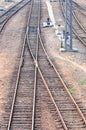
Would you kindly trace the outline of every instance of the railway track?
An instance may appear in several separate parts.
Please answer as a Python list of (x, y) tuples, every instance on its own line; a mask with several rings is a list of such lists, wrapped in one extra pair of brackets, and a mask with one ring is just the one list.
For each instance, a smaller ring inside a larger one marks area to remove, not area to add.
[(75, 7), (74, 6), (75, 10), (77, 8), (82, 14), (86, 16), (86, 8), (83, 6), (74, 1), (73, 2), (73, 3)]
[[(86, 127), (86, 120), (83, 114), (79, 108), (75, 101), (69, 92), (61, 77), (60, 76), (55, 67), (49, 58), (46, 51), (45, 51), (41, 38), (39, 30), (39, 27), (37, 31), (36, 28), (33, 32), (38, 31), (37, 40), (37, 45), (34, 49), (34, 45), (32, 41), (33, 34), (29, 32), (29, 44), (28, 42), (30, 52), (34, 61), (36, 68), (37, 70), (38, 68), (38, 73), (39, 73), (42, 80), (52, 101), (57, 112), (57, 116), (59, 116), (60, 120), (58, 118), (57, 121), (61, 121), (60, 123), (60, 127), (58, 124), (58, 128), (63, 129), (73, 129), (73, 130), (78, 128), (79, 129), (83, 128), (84, 130)], [(70, 115), (69, 116), (67, 119), (66, 115)], [(76, 122), (75, 120), (74, 118), (76, 118)], [(38, 77), (37, 80), (38, 82)], [(61, 87), (62, 84), (62, 89)], [(36, 92), (34, 93), (36, 94)], [(36, 95), (34, 96), (36, 97)], [(66, 101), (65, 99), (66, 97)], [(34, 101), (36, 101), (35, 99)], [(65, 108), (66, 106), (66, 110)], [(34, 115), (33, 117), (35, 117)], [(34, 24), (33, 25), (34, 27)], [(32, 28), (32, 25), (31, 26)], [(36, 102), (35, 103), (36, 105)]]
[[(85, 23), (86, 19), (86, 14), (83, 12), (85, 11), (80, 8), (82, 7), (78, 7), (76, 10), (74, 9), (75, 5), (73, 3), (73, 10), (74, 8), (73, 13), (73, 24), (75, 27), (74, 28), (76, 32), (77, 34), (78, 32), (79, 37), (83, 40), (81, 40), (84, 45), (86, 46), (86, 27)], [(82, 20), (83, 18), (83, 22)]]
[(7, 11), (0, 16), (0, 34), (1, 32), (8, 21), (12, 16), (13, 16), (21, 9), (31, 1), (32, 0), (23, 0), (21, 1), (14, 6), (12, 7)]
[[(73, 15), (79, 25), (84, 32), (86, 33), (86, 26), (85, 22), (86, 18), (86, 9), (83, 8), (79, 5), (75, 6), (77, 5), (73, 2)], [(82, 19), (83, 19), (83, 20), (82, 21)]]
[[(75, 12), (74, 10), (73, 12), (73, 32), (76, 37), (76, 39), (77, 37), (79, 41), (85, 46), (86, 46), (86, 37), (85, 34), (86, 36), (86, 32), (85, 25), (84, 27), (81, 21), (80, 21)], [(63, 17), (64, 15), (64, 9), (65, 11), (64, 6), (64, 2), (60, 2), (60, 6), (62, 11)], [(75, 6), (73, 3), (74, 9), (75, 11)], [(69, 25), (69, 21), (68, 19), (68, 23)], [(63, 3), (63, 4), (62, 5), (62, 3)], [(79, 13), (79, 12), (78, 11), (78, 13)]]
[[(34, 118), (32, 118), (32, 114), (34, 117), (34, 99), (33, 101), (35, 95), (34, 91), (36, 83), (36, 79), (35, 79), (34, 75), (36, 75), (36, 69), (34, 65), (34, 62), (32, 62), (32, 56), (31, 58), (30, 53), (28, 57), (28, 52), (27, 41), (26, 36), (27, 38), (28, 29), (31, 29), (29, 30), (33, 35), (33, 39), (30, 40), (34, 43), (36, 43), (37, 33), (34, 34), (34, 28), (37, 27), (38, 27), (38, 19), (39, 5), (39, 1), (31, 1), (31, 8), (29, 13), (29, 17), (28, 20), (26, 33), (23, 47), (21, 56), (19, 68), (18, 73), (16, 84), (13, 100), (11, 110), (8, 126), (7, 130), (14, 129), (22, 129), (20, 130), (27, 129), (34, 129)], [(34, 21), (34, 26), (33, 28), (32, 24)], [(34, 44), (34, 48), (36, 45), (37, 44)]]
[[(47, 89), (50, 96), (55, 106), (57, 106), (57, 111), (58, 109), (57, 113), (59, 113), (59, 116), (61, 121), (63, 125), (62, 129), (68, 129), (68, 130), (72, 129), (74, 130), (79, 129), (77, 130), (82, 129), (86, 129), (86, 124), (83, 123), (83, 119), (84, 119), (86, 118), (83, 116), (85, 118), (80, 118), (81, 114), (82, 115), (84, 115), (79, 113), (82, 113), (77, 104), (70, 93), (67, 87), (64, 83), (64, 82), (57, 71), (55, 67), (49, 58), (46, 52), (45, 51), (43, 44), (41, 43), (42, 44), (39, 48), (39, 57), (40, 57), (38, 61), (39, 65), (38, 63), (40, 69), (39, 72), (46, 87), (46, 89)], [(44, 56), (44, 52), (46, 53), (46, 57)], [(83, 111), (83, 108), (82, 109)]]
[[(86, 120), (84, 115), (73, 98), (64, 82), (61, 77), (57, 71), (57, 70), (50, 59), (46, 51), (42, 41), (41, 39), (39, 21), (40, 23), (40, 11), (41, 13), (40, 4), (40, 0), (34, 0), (32, 1), (31, 2), (31, 8), (29, 12), (29, 17), (28, 19), (26, 32), (23, 46), (21, 54), (21, 57), (18, 72), (15, 89), (13, 98), (12, 96), (11, 98), (13, 99), (12, 104), (11, 110), (9, 118), (9, 122), (7, 126), (7, 130), (21, 129), (22, 130), (26, 129), (26, 130), (30, 129), (35, 130), (41, 129), (46, 130), (44, 129), (73, 130), (85, 130), (86, 128)], [(51, 123), (52, 121), (53, 128), (49, 125), (47, 127), (47, 124), (52, 124)], [(51, 116), (53, 120), (49, 121)], [(48, 114), (47, 115), (46, 117), (46, 110)]]

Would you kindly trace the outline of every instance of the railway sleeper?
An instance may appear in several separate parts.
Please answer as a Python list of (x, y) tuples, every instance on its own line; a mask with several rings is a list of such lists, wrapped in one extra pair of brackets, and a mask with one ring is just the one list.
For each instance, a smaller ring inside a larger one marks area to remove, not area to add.
[[(80, 128), (86, 128), (86, 126), (85, 125), (81, 125), (81, 123), (79, 127), (79, 125), (71, 125), (73, 126), (69, 125), (68, 124), (68, 128), (73, 128), (71, 129), (78, 128), (76, 129)], [(81, 130), (82, 129), (80, 129), (80, 130)]]

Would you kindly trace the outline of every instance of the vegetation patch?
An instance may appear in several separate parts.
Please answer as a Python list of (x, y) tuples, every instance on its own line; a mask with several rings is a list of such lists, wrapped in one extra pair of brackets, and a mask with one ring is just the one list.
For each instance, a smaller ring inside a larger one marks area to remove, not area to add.
[(86, 84), (86, 79), (85, 80), (84, 78), (83, 83)]
[(72, 94), (74, 94), (76, 90), (75, 88), (69, 88), (69, 92)]

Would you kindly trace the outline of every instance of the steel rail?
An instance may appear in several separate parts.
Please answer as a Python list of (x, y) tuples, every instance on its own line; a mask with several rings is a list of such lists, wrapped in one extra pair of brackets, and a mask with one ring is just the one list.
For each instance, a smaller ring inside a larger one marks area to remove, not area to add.
[(52, 101), (54, 105), (59, 116), (63, 126), (65, 130), (68, 130), (66, 125), (59, 110), (57, 106), (51, 93), (45, 80), (43, 77), (42, 73), (39, 67), (38, 63), (35, 58), (33, 54), (29, 43), (29, 38), (28, 40), (28, 48), (33, 59), (35, 65), (38, 69), (38, 71), (45, 86)]
[[(11, 123), (12, 123), (13, 112), (14, 112), (14, 105), (15, 105), (15, 101), (16, 101), (16, 95), (17, 95), (18, 85), (19, 85), (19, 81), (20, 81), (20, 74), (21, 74), (22, 63), (23, 64), (23, 56), (24, 56), (25, 45), (26, 45), (26, 34), (25, 33), (24, 44), (23, 44), (23, 48), (22, 47), (21, 58), (20, 58), (20, 63), (19, 62), (18, 75), (17, 74), (16, 87), (15, 87), (15, 92), (14, 91), (13, 102), (12, 101), (11, 112), (10, 112), (10, 118), (9, 119), (8, 127), (7, 130), (10, 130), (11, 127)], [(27, 32), (26, 32), (27, 33)]]
[[(69, 130), (68, 129), (66, 125), (60, 112), (58, 107), (57, 106), (53, 97), (51, 93), (45, 80), (40, 69), (38, 65), (38, 63), (35, 58), (32, 52), (29, 42), (29, 39), (28, 41), (28, 50), (29, 50), (34, 62), (34, 64), (37, 68), (43, 82), (43, 83), (45, 86), (50, 97), (54, 105), (59, 116), (62, 124), (65, 130)], [(34, 129), (34, 125), (32, 126), (32, 130), (34, 130), (33, 127)], [(34, 120), (34, 115), (33, 118)], [(34, 123), (34, 121), (32, 122)]]
[(53, 68), (56, 74), (59, 78), (61, 82), (62, 83), (64, 88), (69, 96), (72, 102), (75, 106), (78, 111), (78, 112), (83, 120), (86, 126), (86, 120), (78, 105), (77, 106), (76, 102), (71, 94), (68, 89), (64, 81), (61, 76), (52, 62), (49, 57), (49, 56), (46, 51), (42, 42), (41, 37), (39, 32), (39, 36), (42, 48), (43, 48), (44, 52), (45, 53), (48, 60), (50, 64)]
[(49, 57), (49, 56), (46, 51), (41, 38), (41, 34), (39, 32), (39, 36), (40, 42), (45, 54), (46, 54), (46, 56), (50, 64), (54, 69), (54, 70), (61, 81), (65, 89), (71, 100), (74, 104), (78, 111), (80, 115), (84, 121), (85, 125), (86, 124), (86, 120), (78, 105), (77, 106), (76, 102), (71, 94), (68, 89), (64, 81), (61, 76), (52, 62)]
[(40, 69), (38, 65), (38, 71), (45, 86), (50, 97), (54, 105), (59, 116), (62, 124), (65, 130), (69, 130), (68, 129), (61, 114), (57, 105), (56, 104), (54, 99), (50, 91), (46, 82)]
[[(31, 50), (30, 43), (29, 43), (29, 39), (28, 39), (28, 47), (31, 55), (31, 54), (36, 67), (37, 66), (38, 67), (38, 71), (41, 77), (43, 82), (54, 104), (55, 107), (58, 114), (58, 113), (62, 123), (63, 122), (62, 124), (63, 124), (65, 130), (68, 130), (67, 126), (65, 124), (64, 120), (63, 119), (61, 115), (61, 114), (54, 100), (53, 97), (50, 91), (50, 92), (47, 84), (45, 80), (43, 77), (42, 73), (39, 67), (38, 62), (36, 60), (32, 52), (32, 50)], [(65, 86), (65, 84), (58, 72), (57, 72), (57, 70), (55, 70), (56, 74), (58, 75), (61, 81), (64, 85)], [(67, 91), (68, 95), (71, 95), (68, 89), (64, 87), (65, 88), (65, 90), (68, 90), (68, 92)], [(54, 67), (50, 59), (48, 59), (51, 65), (52, 66)], [(71, 101), (73, 97), (72, 96), (69, 97), (71, 98)], [(76, 105), (76, 108), (78, 108), (78, 105)], [(47, 58), (49, 58), (49, 56), (47, 55)], [(76, 104), (73, 101), (74, 105)], [(86, 123), (86, 120), (85, 120), (85, 123)], [(46, 53), (47, 54), (47, 52), (45, 51)], [(82, 115), (81, 113), (80, 115)], [(56, 68), (53, 68), (56, 69)], [(44, 49), (44, 50), (46, 50)], [(43, 45), (43, 44), (42, 44)], [(44, 47), (43, 47), (44, 48)], [(73, 100), (74, 101), (74, 100)], [(80, 110), (80, 109), (79, 109)]]
[[(79, 19), (76, 14), (74, 10), (72, 12), (74, 18), (82, 30), (86, 33), (86, 30), (84, 26), (82, 26), (84, 25), (80, 23)], [(81, 8), (80, 10), (78, 6), (77, 8), (79, 11), (81, 13), (86, 16), (81, 10)], [(73, 9), (75, 5), (73, 3)], [(77, 2), (72, 2), (75, 3)]]
[[(81, 24), (74, 11), (72, 11), (73, 16), (76, 21), (81, 29), (82, 29), (83, 32), (86, 33), (86, 30), (84, 26), (82, 25), (84, 24)], [(81, 38), (74, 27), (73, 26), (73, 31), (74, 33), (77, 37), (83, 44), (85, 46), (86, 46), (86, 42)]]
[[(11, 14), (2, 21), (1, 20), (0, 24), (3, 24), (1, 28), (0, 29), (0, 33), (1, 33), (4, 27), (9, 20), (9, 18), (10, 20), (12, 16), (13, 16), (20, 10), (30, 2), (32, 0), (27, 1), (23, 6), (22, 6), (16, 10)], [(22, 3), (22, 2), (21, 1), (21, 3)], [(15, 5), (15, 7), (16, 7), (16, 6)]]
[(81, 42), (86, 48), (86, 43), (84, 41), (78, 34), (74, 28), (73, 26), (73, 32), (78, 39), (80, 42), (81, 40)]
[[(5, 20), (7, 20), (8, 18), (11, 17), (11, 15), (15, 14), (16, 12), (18, 12), (18, 10), (19, 10), (24, 7), (25, 5), (32, 0), (27, 1), (22, 0), (21, 2), (19, 2), (19, 4), (17, 4), (7, 11), (8, 12), (1, 16), (0, 18), (0, 24), (3, 23)], [(17, 10), (14, 9), (19, 8)], [(23, 3), (24, 5), (22, 5)], [(22, 6), (21, 5), (22, 5)], [(7, 14), (8, 13), (8, 14)], [(12, 14), (11, 13), (12, 13)], [(5, 18), (4, 18), (5, 17)]]
[[(37, 79), (38, 67), (36, 61), (35, 64), (35, 71), (34, 84), (34, 94), (33, 103), (33, 107), (32, 120), (32, 130), (36, 129), (34, 128), (35, 126), (35, 116), (36, 102), (36, 97), (37, 83)], [(35, 60), (38, 61), (38, 51), (39, 41), (38, 32), (37, 35), (37, 39), (36, 52), (36, 56)], [(40, 14), (40, 2), (39, 4), (38, 17), (38, 30), (39, 32), (39, 28)]]
[[(32, 130), (34, 130), (35, 124), (35, 116), (36, 102), (36, 97), (37, 83), (37, 75), (38, 71), (37, 64), (35, 65), (35, 69), (34, 82), (34, 93), (33, 100), (33, 104), (32, 117)], [(37, 42), (36, 47), (36, 62), (38, 59), (38, 32), (37, 34), (37, 40), (36, 44)], [(38, 18), (38, 27), (39, 25), (39, 17)], [(37, 11), (40, 12), (40, 9)], [(33, 0), (33, 4), (34, 4), (34, 0)], [(39, 14), (37, 15), (39, 16)], [(40, 5), (39, 4), (39, 6), (40, 6)], [(30, 16), (31, 18), (31, 15)], [(29, 22), (30, 24), (30, 21)]]
[(17, 94), (18, 87), (20, 79), (21, 71), (22, 66), (24, 58), (25, 44), (26, 46), (27, 37), (28, 29), (26, 29), (25, 38), (24, 39), (24, 43), (22, 48), (20, 61), (18, 69), (18, 73), (17, 76), (15, 89), (13, 97), (13, 102), (12, 103), (10, 115), (8, 123), (7, 130), (10, 130), (11, 128), (12, 119), (14, 110), (15, 103)]
[(0, 14), (0, 19), (5, 15), (11, 10), (24, 1), (25, 0), (22, 0), (16, 4), (8, 9), (8, 10), (1, 15)]
[(81, 5), (74, 1), (73, 2), (74, 6), (77, 6), (77, 8), (79, 11), (85, 15), (86, 15), (86, 14), (84, 14), (81, 10), (82, 8), (83, 12), (85, 10), (86, 12), (86, 8), (81, 6)]
[[(29, 45), (28, 44), (28, 49), (29, 49), (31, 53), (32, 59), (34, 59), (35, 70), (34, 79), (34, 90), (33, 99), (33, 103), (32, 116), (32, 130), (34, 130), (35, 124), (35, 115), (36, 101), (36, 97), (37, 83), (37, 75), (38, 71), (37, 62), (36, 62), (38, 59), (38, 43), (39, 45), (38, 32), (37, 35), (37, 39), (36, 44), (37, 42), (36, 47), (36, 58), (34, 57), (31, 51), (31, 49)], [(30, 20), (31, 20), (32, 8), (31, 8), (28, 21), (28, 32), (29, 32)], [(40, 15), (40, 4), (39, 2), (39, 6), (38, 9), (39, 7), (38, 12), (38, 29), (39, 31), (39, 27)], [(27, 35), (27, 43), (29, 41), (28, 36), (29, 38), (29, 33)], [(33, 8), (34, 1), (35, 0), (33, 0), (32, 5)]]
[[(73, 4), (73, 9), (76, 10), (77, 10), (83, 15), (86, 17), (86, 13), (84, 13), (84, 8), (82, 11), (80, 7), (74, 7), (74, 6)], [(86, 11), (86, 10), (85, 9), (85, 11)]]
[[(15, 14), (16, 12), (18, 12), (19, 10), (24, 7), (28, 2), (30, 2), (31, 0), (27, 1), (22, 0), (21, 2), (19, 2), (19, 4), (17, 4), (7, 11), (8, 12), (3, 15), (3, 16), (1, 16), (0, 20), (1, 20), (1, 18), (3, 18), (5, 16), (6, 18), (1, 21), (0, 21), (0, 24), (3, 23), (4, 21), (7, 20), (9, 17), (11, 17), (11, 15)], [(7, 15), (7, 13), (12, 13), (12, 14), (9, 14)], [(16, 7), (19, 9), (15, 10), (14, 9), (16, 9)], [(21, 4), (25, 4), (21, 6)], [(19, 6), (18, 5), (19, 5)], [(18, 6), (18, 7), (17, 6)], [(12, 10), (13, 9), (13, 10)], [(13, 12), (14, 11), (14, 12)], [(6, 16), (7, 15), (7, 16)]]
[[(34, 130), (34, 124), (35, 112), (36, 98), (36, 92), (37, 78), (37, 67), (35, 66), (34, 80), (34, 89), (33, 98), (33, 102), (32, 115), (32, 128), (30, 129)], [(30, 13), (29, 13), (28, 26), (30, 25), (30, 21), (32, 12), (33, 4), (34, 4), (34, 0), (32, 2)], [(28, 37), (28, 32), (27, 35), (27, 42), (29, 40)], [(28, 31), (29, 33), (29, 30)], [(29, 49), (29, 48), (28, 47), (28, 49)]]
[(85, 27), (81, 24), (74, 11), (73, 12), (73, 16), (78, 24), (82, 30), (86, 33), (86, 31)]
[[(44, 48), (43, 44), (41, 42), (42, 48), (43, 46), (44, 54), (45, 52), (47, 57), (48, 59), (48, 60), (53, 68), (54, 68), (55, 72), (60, 79), (66, 91), (74, 105), (75, 105), (76, 109), (78, 109), (78, 112), (84, 121), (86, 125), (86, 120), (83, 115), (81, 111), (73, 98), (65, 84), (59, 73), (57, 71), (55, 67), (49, 57), (47, 53)], [(34, 57), (33, 61), (34, 59), (35, 61), (34, 60), (35, 66), (37, 66), (38, 67), (38, 71), (46, 88), (48, 92), (50, 97), (51, 97), (53, 103), (60, 118), (65, 130), (68, 130), (66, 125), (65, 124), (65, 123), (59, 110), (55, 102), (51, 93), (45, 80), (40, 69), (38, 63), (35, 59), (35, 57), (33, 56), (31, 57)], [(30, 46), (28, 43), (28, 45), (30, 49), (31, 52), (31, 50)], [(31, 53), (32, 55), (32, 52)]]
[[(38, 64), (38, 62), (34, 56), (32, 52), (30, 45), (29, 40), (27, 35), (27, 41), (28, 41), (28, 48), (33, 59), (35, 66), (38, 68), (38, 71), (40, 75), (45, 86), (46, 86), (46, 88), (54, 104), (55, 107), (58, 114), (61, 120), (61, 121), (65, 130), (68, 130), (67, 126), (66, 125), (63, 119), (62, 116), (57, 106), (50, 91), (50, 92), (47, 84), (45, 80), (43, 77), (41, 70), (40, 69)], [(43, 49), (47, 56), (47, 57), (51, 65), (53, 67), (57, 75), (58, 75), (56, 68), (54, 68), (54, 65), (52, 63), (46, 51), (45, 51), (45, 49)], [(61, 76), (59, 78), (61, 78), (60, 80), (62, 80), (61, 82), (63, 81), (62, 79)], [(72, 95), (69, 93), (69, 91), (67, 93), (68, 93), (68, 95)], [(70, 98), (74, 98), (72, 96), (70, 96)], [(39, 39), (40, 39), (40, 35), (39, 35)], [(63, 82), (63, 84), (66, 84)], [(41, 32), (39, 31), (38, 33)], [(66, 88), (67, 90), (69, 90)], [(43, 45), (43, 44), (41, 43)], [(44, 47), (43, 47), (44, 48)], [(65, 86), (65, 85), (64, 85)], [(72, 100), (72, 99), (71, 100)], [(74, 103), (74, 102), (73, 103)], [(34, 118), (33, 119), (34, 119)]]
[[(78, 24), (82, 30), (86, 33), (86, 30), (84, 26), (82, 26), (84, 25), (80, 23), (79, 19), (76, 14), (75, 11), (74, 7), (76, 2), (73, 2), (73, 12), (72, 10), (73, 16)], [(77, 7), (77, 9), (80, 13), (86, 17), (86, 13), (85, 15), (84, 12), (80, 10), (82, 9), (79, 7)]]
[[(85, 124), (86, 126), (86, 120), (83, 114), (78, 106), (75, 101), (68, 89), (65, 83), (58, 72), (57, 71), (55, 67), (49, 57), (50, 56), (46, 55), (52, 67), (53, 67), (55, 72), (60, 79), (60, 80), (62, 83), (67, 93), (70, 98), (72, 103), (73, 103), (76, 108), (78, 112)], [(30, 53), (31, 54), (34, 61), (35, 66), (38, 68), (38, 71), (41, 77), (43, 82), (47, 89), (48, 90), (49, 89), (47, 84), (46, 83), (45, 79), (44, 79), (41, 71), (39, 67), (38, 62), (35, 58), (32, 52), (31, 48), (29, 44), (31, 44), (29, 42), (29, 38), (28, 41), (28, 46)], [(58, 108), (56, 104), (55, 106), (55, 102), (50, 91), (48, 91), (49, 94), (53, 102), (55, 107), (57, 110), (59, 114), (59, 116), (60, 118), (63, 123), (62, 123), (64, 127), (64, 129), (68, 129), (67, 128), (64, 121), (61, 115), (59, 110), (56, 108)], [(44, 50), (47, 55), (47, 53), (45, 50), (46, 49), (42, 49)], [(39, 38), (40, 40), (40, 36), (39, 34)], [(43, 45), (41, 41), (42, 47)], [(44, 47), (43, 46), (43, 48), (44, 48)], [(61, 118), (62, 118), (62, 119), (61, 119)]]
[[(32, 128), (31, 129), (34, 130), (35, 106), (36, 105), (37, 67), (35, 66), (35, 73), (34, 73), (34, 93), (33, 93), (33, 108), (32, 108)], [(28, 19), (28, 27), (30, 25), (30, 19), (31, 19), (32, 9), (33, 8), (34, 0), (32, 1), (31, 10), (30, 10), (29, 19)], [(28, 33), (27, 33), (27, 41), (28, 41)], [(29, 30), (28, 31), (29, 32)], [(36, 55), (37, 55), (37, 54)], [(37, 56), (36, 56), (37, 57)]]
[[(79, 35), (76, 31), (76, 30), (73, 26), (73, 32), (80, 42), (86, 47), (86, 43), (85, 42)], [(65, 17), (64, 14), (64, 12), (61, 4), (60, 4), (63, 16), (64, 17)], [(68, 23), (69, 25), (69, 20)], [(59, 1), (60, 3), (60, 0)]]
[(33, 106), (32, 121), (32, 130), (34, 130), (34, 126), (35, 112), (36, 98), (36, 87), (37, 75), (37, 71), (38, 71), (46, 88), (51, 99), (54, 105), (59, 116), (63, 126), (65, 130), (68, 130), (66, 125), (59, 110), (57, 106), (51, 93), (46, 82), (43, 77), (42, 73), (38, 65), (38, 48), (39, 44), (38, 46), (39, 42), (39, 39), (40, 27), (39, 28), (40, 22), (39, 24), (40, 20), (40, 12), (39, 10), (39, 14), (38, 27), (38, 32), (37, 39), (36, 54), (36, 59), (34, 56), (31, 49), (29, 41), (28, 34), (27, 37), (28, 49), (30, 52), (32, 58), (34, 62), (35, 67), (35, 71), (34, 84), (34, 91)]

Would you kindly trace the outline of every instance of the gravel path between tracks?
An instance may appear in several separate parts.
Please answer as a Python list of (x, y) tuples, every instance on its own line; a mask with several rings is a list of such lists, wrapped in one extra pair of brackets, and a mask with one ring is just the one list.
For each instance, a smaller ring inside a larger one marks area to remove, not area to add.
[[(26, 19), (28, 14), (27, 13), (28, 9), (28, 5), (27, 7), (23, 9), (19, 12), (18, 13), (16, 16), (12, 17), (10, 21), (7, 24), (5, 28), (1, 34), (0, 37), (0, 130), (5, 130), (4, 127), (4, 126), (7, 122), (3, 121), (5, 120), (4, 118), (6, 114), (6, 110), (7, 104), (9, 107), (9, 113), (10, 111), (11, 104), (9, 104), (9, 100), (13, 100), (9, 98), (8, 97), (11, 93), (12, 97), (13, 95), (12, 91), (15, 89), (13, 89), (15, 85), (16, 75), (14, 72), (16, 68), (16, 72), (18, 68), (18, 60), (19, 62), (18, 58), (20, 58), (21, 46), (23, 43), (24, 39), (24, 35), (26, 24), (27, 19), (26, 21)], [(17, 68), (16, 66), (17, 64)]]
[[(54, 64), (55, 63), (57, 67), (57, 69), (58, 69), (66, 84), (67, 84), (70, 91), (73, 95), (75, 99), (79, 100), (86, 109), (86, 48), (82, 45), (80, 44), (78, 40), (74, 39), (73, 40), (73, 47), (77, 48), (78, 50), (78, 52), (60, 52), (61, 42), (57, 36), (56, 37), (55, 32), (56, 28), (54, 27), (52, 28), (42, 28), (43, 41), (44, 41), (46, 48)], [(57, 26), (59, 24), (61, 24), (63, 27), (63, 20), (61, 12), (59, 10), (59, 2), (50, 2), (50, 3), (52, 6), (53, 11)], [(44, 0), (44, 7), (43, 5), (42, 9), (47, 11), (46, 15), (44, 14), (42, 14), (42, 22), (45, 21), (49, 17), (46, 2), (46, 0)], [(47, 0), (48, 2), (50, 1), (48, 0)]]

